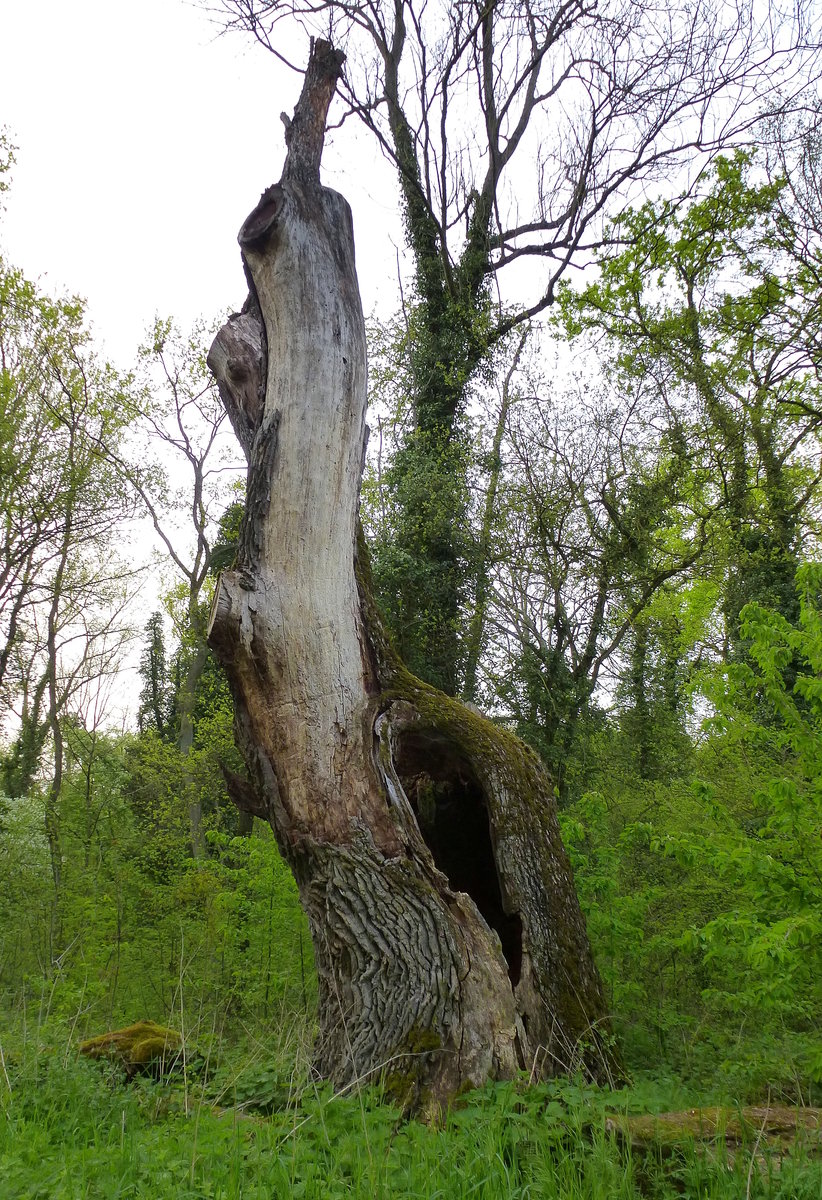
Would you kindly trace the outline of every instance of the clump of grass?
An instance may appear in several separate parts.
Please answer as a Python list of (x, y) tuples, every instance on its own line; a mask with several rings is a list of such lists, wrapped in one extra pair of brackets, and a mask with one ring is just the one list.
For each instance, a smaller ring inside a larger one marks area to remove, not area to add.
[(3, 1200), (207, 1200), (267, 1200), (276, 1195), (310, 1200), (400, 1200), (419, 1196), (435, 1200), (632, 1200), (637, 1197), (665, 1200), (684, 1195), (713, 1200), (817, 1200), (822, 1191), (822, 1166), (799, 1151), (778, 1161), (750, 1147), (730, 1161), (720, 1148), (685, 1146), (637, 1154), (606, 1130), (606, 1112), (664, 1107), (667, 1097), (639, 1089), (612, 1093), (566, 1081), (529, 1088), (524, 1081), (490, 1086), (464, 1097), (437, 1129), (407, 1120), (373, 1088), (341, 1096), (313, 1084), (283, 1056), (272, 1070), (267, 1065), (272, 1048), (259, 1041), (244, 1063), (238, 1054), (218, 1065), (210, 1078), (190, 1084), (142, 1079), (130, 1083), (114, 1067), (52, 1052), (27, 1054), (10, 1072), (0, 1122), (0, 1176)]

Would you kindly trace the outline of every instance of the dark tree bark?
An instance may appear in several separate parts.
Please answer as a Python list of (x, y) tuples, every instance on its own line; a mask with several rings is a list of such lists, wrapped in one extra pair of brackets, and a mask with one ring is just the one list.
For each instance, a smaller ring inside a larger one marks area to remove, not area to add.
[(249, 461), (247, 503), (236, 568), (220, 576), (208, 637), (232, 684), (238, 734), (250, 775), (230, 789), (242, 808), (268, 818), (295, 876), (312, 931), (320, 988), (318, 1069), (340, 1085), (384, 1070), (414, 1101), (443, 1099), (461, 1086), (509, 1076), (522, 1066), (542, 1076), (585, 1064), (599, 1077), (612, 1066), (603, 1033), (604, 1000), (557, 825), (552, 785), (534, 755), (511, 735), (408, 673), (385, 636), (373, 602), (365, 545), (357, 527), (358, 492), (366, 434), (366, 351), (349, 205), (318, 179), (325, 121), (344, 57), (324, 41), (315, 42), (294, 119), (287, 123), (288, 152), (281, 181), (267, 190), (239, 233), (252, 298), (219, 334), (208, 358)]

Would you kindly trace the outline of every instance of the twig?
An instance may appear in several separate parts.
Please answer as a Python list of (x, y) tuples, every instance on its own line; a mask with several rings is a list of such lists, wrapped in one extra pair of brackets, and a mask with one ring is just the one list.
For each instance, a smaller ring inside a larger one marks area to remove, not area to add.
[(764, 1117), (756, 1140), (751, 1155), (748, 1171), (745, 1196), (746, 1200), (750, 1200), (753, 1171), (756, 1159), (756, 1154), (765, 1130), (769, 1115), (770, 1103), (770, 1089), (769, 1087)]

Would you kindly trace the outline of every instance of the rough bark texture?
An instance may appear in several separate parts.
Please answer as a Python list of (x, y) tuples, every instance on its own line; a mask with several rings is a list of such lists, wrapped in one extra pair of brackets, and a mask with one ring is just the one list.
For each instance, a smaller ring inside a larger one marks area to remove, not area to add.
[(326, 117), (343, 56), (319, 40), (313, 47), (301, 98), (285, 132), (289, 151), (280, 183), (268, 189), (238, 235), (251, 290), (248, 303), (219, 334), (208, 359), (249, 462), (247, 506), (236, 567), (220, 577), (208, 636), (232, 683), (239, 740), (248, 766), (248, 779), (231, 778), (231, 792), (241, 809), (268, 818), (295, 876), (312, 931), (320, 986), (318, 1070), (340, 1084), (381, 1071), (409, 1100), (442, 1099), (462, 1086), (508, 1076), (521, 1067), (544, 1074), (585, 1064), (600, 1076), (610, 1065), (600, 1032), (604, 1002), (556, 821), (552, 788), (534, 755), (505, 731), (411, 676), (393, 653), (373, 604), (365, 547), (357, 532), (358, 492), (366, 434), (366, 352), (349, 206), (341, 196), (320, 184), (319, 169)]

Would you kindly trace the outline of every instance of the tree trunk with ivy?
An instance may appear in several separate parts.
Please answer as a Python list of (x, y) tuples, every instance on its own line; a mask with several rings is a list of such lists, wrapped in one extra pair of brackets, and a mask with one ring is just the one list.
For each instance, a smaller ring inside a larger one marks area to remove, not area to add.
[(598, 1078), (610, 1072), (602, 992), (557, 824), (552, 784), (531, 751), (501, 728), (409, 674), (385, 634), (373, 601), (367, 554), (356, 516), (366, 433), (366, 344), (355, 267), (351, 213), (345, 199), (319, 182), (326, 116), (344, 57), (327, 43), (315, 42), (294, 119), (286, 122), (287, 155), (281, 181), (266, 191), (238, 234), (251, 295), (218, 335), (208, 358), (249, 465), (246, 509), (236, 564), (219, 578), (208, 638), (230, 679), (248, 776), (228, 778), (237, 805), (269, 821), (296, 879), (312, 932), (319, 982), (318, 1070), (339, 1085), (381, 1074), (412, 1103), (439, 1102), (460, 1088), (525, 1070), (541, 1076), (585, 1066)]

